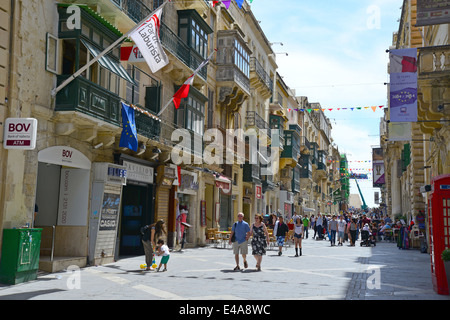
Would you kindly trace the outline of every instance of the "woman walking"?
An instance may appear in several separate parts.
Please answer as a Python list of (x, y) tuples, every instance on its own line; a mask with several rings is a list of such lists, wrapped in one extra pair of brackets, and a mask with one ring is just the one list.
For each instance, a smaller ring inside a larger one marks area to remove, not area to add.
[(252, 253), (255, 258), (257, 263), (256, 266), (257, 271), (261, 271), (262, 256), (266, 254), (265, 248), (267, 247), (269, 236), (267, 228), (263, 222), (263, 217), (259, 214), (255, 214), (255, 220), (250, 231), (250, 235), (252, 236), (251, 246), (252, 244)]
[(295, 257), (302, 256), (302, 239), (303, 235), (304, 227), (302, 220), (299, 218), (297, 218), (294, 227), (294, 233), (295, 253), (296, 251)]
[(350, 235), (350, 246), (355, 246), (356, 239), (357, 235), (357, 223), (356, 218), (352, 218), (351, 222), (350, 223), (349, 229)]
[(145, 254), (146, 266), (147, 264), (146, 271), (151, 270), (152, 262), (153, 261), (154, 249), (159, 238), (166, 234), (163, 226), (164, 224), (164, 220), (160, 220), (155, 223), (151, 225), (147, 225), (141, 228), (142, 237), (142, 241), (144, 249)]

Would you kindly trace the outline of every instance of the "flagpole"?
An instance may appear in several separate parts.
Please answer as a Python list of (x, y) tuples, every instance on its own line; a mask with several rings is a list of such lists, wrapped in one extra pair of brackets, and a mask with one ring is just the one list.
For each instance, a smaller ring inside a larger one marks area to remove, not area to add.
[(160, 116), (165, 110), (165, 108), (166, 110), (168, 106), (172, 103), (173, 99), (173, 98), (169, 100), (169, 101), (157, 115), (159, 118)]
[[(172, 102), (173, 100), (173, 96), (169, 101), (161, 110), (157, 115), (159, 117), (167, 108)], [(201, 66), (201, 63), (200, 65), (188, 79), (195, 76), (205, 65)], [(214, 50), (205, 61), (209, 61), (212, 57), (215, 52), (217, 52), (217, 49), (214, 49)]]
[(56, 88), (54, 88), (51, 92), (52, 97), (55, 97), (57, 93), (85, 71), (93, 64), (96, 62), (110, 51), (119, 44), (133, 32), (141, 26), (147, 21), (148, 17), (152, 16), (158, 10), (163, 8), (167, 3), (173, 0), (164, 0), (166, 1), (162, 4), (155, 10), (141, 21), (134, 27), (124, 34), (112, 44), (102, 52), (76, 72), (67, 79)]

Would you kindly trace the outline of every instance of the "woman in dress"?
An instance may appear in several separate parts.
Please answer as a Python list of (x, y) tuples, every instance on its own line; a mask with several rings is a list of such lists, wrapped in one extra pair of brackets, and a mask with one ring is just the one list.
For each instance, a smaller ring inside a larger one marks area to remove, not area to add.
[(266, 254), (266, 250), (265, 249), (268, 243), (269, 236), (267, 228), (263, 222), (263, 217), (259, 214), (255, 214), (255, 221), (252, 226), (250, 232), (250, 236), (252, 236), (252, 242), (251, 240), (252, 249), (252, 253), (255, 258), (257, 263), (256, 266), (257, 271), (260, 271), (261, 269), (262, 256)]

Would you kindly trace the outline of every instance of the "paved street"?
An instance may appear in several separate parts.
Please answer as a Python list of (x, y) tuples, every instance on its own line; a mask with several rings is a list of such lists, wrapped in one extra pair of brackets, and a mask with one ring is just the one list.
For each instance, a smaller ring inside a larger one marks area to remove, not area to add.
[(429, 256), (416, 250), (399, 250), (395, 243), (379, 242), (376, 247), (361, 247), (358, 241), (355, 247), (350, 247), (347, 242), (341, 247), (331, 247), (328, 241), (318, 241), (311, 239), (304, 240), (302, 257), (294, 257), (295, 252), (292, 246), (286, 248), (282, 256), (278, 256), (276, 251), (272, 250), (263, 258), (262, 271), (256, 273), (254, 256), (248, 256), (249, 268), (242, 271), (232, 271), (235, 265), (232, 250), (211, 247), (188, 249), (182, 252), (172, 252), (167, 272), (142, 272), (139, 267), (145, 257), (123, 258), (113, 264), (89, 267), (73, 272), (64, 272), (53, 274), (41, 274), (36, 281), (12, 286), (0, 285), (0, 299), (65, 300), (134, 300), (138, 299), (211, 300), (258, 300), (268, 302), (275, 299), (354, 300), (450, 300), (450, 296), (438, 296), (433, 290), (431, 281)]

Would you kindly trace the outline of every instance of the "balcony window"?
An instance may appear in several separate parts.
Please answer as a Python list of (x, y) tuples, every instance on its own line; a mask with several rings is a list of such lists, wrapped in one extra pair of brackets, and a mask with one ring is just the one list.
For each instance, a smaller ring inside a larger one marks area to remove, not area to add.
[(234, 62), (235, 64), (243, 74), (249, 78), (250, 76), (250, 58), (249, 54), (237, 39), (235, 39), (234, 46), (234, 56), (235, 60)]
[(207, 98), (202, 95), (199, 91), (192, 87), (191, 86), (189, 97), (180, 103), (180, 108), (176, 112), (175, 122), (178, 127), (187, 129), (199, 135), (203, 135), (204, 131), (205, 111), (205, 105)]
[(212, 33), (213, 31), (204, 20), (197, 12), (196, 10), (184, 10), (182, 11), (178, 11), (178, 36), (191, 48), (204, 58), (207, 58), (208, 52), (208, 34)]

